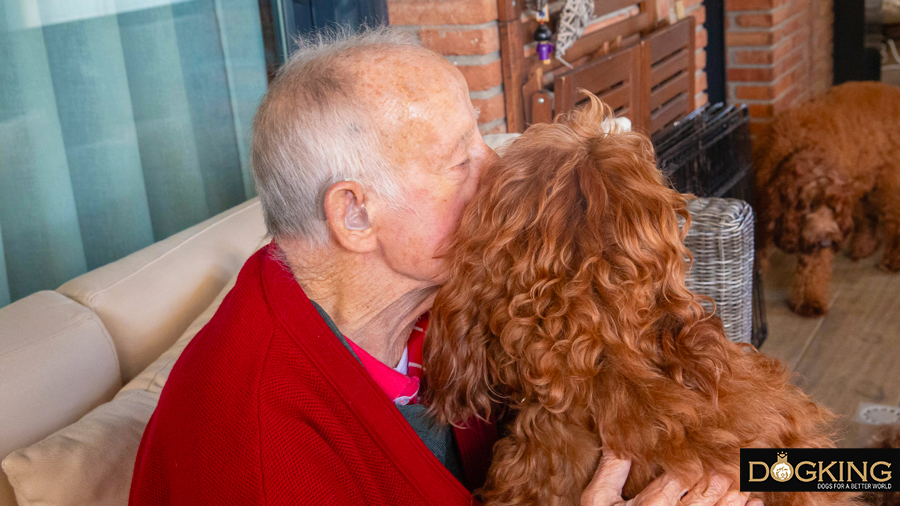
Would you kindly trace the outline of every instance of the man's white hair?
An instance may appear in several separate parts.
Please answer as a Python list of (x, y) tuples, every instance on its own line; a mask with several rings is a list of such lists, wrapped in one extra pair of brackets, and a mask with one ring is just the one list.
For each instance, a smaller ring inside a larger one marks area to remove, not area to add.
[(276, 239), (303, 238), (315, 246), (324, 246), (329, 240), (329, 232), (324, 213), (323, 200), (328, 187), (339, 181), (354, 180), (376, 194), (391, 208), (397, 209), (406, 205), (398, 170), (392, 164), (379, 134), (377, 122), (371, 117), (372, 105), (361, 102), (354, 68), (365, 58), (412, 48), (424, 51), (413, 35), (384, 27), (353, 34), (345, 30), (329, 32), (298, 41), (299, 47), (280, 70), (261, 103), (254, 120), (251, 153), (253, 174), (261, 201), (268, 233)]

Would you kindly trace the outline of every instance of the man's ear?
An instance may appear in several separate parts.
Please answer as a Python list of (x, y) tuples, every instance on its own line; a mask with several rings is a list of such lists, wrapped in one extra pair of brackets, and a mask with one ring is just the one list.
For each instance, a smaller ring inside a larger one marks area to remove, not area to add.
[(366, 194), (361, 184), (355, 181), (341, 181), (333, 185), (327, 190), (324, 200), (324, 209), (328, 226), (338, 243), (346, 249), (354, 252), (365, 253), (373, 251), (377, 246), (374, 229), (371, 225), (371, 217), (366, 206)]

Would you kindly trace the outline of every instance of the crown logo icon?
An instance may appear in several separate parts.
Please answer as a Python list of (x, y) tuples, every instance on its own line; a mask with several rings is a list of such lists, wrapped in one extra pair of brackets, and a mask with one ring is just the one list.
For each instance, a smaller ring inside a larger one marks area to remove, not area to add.
[(783, 451), (776, 453), (777, 461), (771, 468), (771, 475), (773, 479), (779, 482), (786, 482), (793, 476), (794, 472), (793, 468), (787, 460), (787, 453)]

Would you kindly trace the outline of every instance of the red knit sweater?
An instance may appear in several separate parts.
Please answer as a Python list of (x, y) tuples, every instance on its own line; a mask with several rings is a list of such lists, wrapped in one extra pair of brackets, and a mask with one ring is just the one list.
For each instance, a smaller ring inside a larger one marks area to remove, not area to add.
[[(199, 505), (268, 505), (421, 504), (466, 505), (473, 503), (472, 495), (431, 453), (386, 395), (329, 329), (287, 269), (271, 254), (276, 246), (271, 245), (257, 252), (243, 267), (236, 284), (208, 325), (191, 341), (172, 370), (157, 407), (145, 431), (136, 460), (129, 502), (130, 506)], [(456, 431), (460, 455), (471, 488), (482, 485), (496, 433), (491, 427), (472, 423), (472, 429)]]

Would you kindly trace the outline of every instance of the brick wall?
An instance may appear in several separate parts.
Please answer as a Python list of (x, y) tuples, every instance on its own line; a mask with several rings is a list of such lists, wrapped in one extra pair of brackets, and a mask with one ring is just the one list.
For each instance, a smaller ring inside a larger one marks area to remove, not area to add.
[(748, 103), (751, 119), (751, 129), (757, 133), (777, 113), (803, 100), (827, 91), (832, 82), (832, 0), (726, 0), (726, 35), (728, 96), (731, 103)]
[(480, 110), (479, 121), (480, 129), (483, 134), (494, 133), (503, 133), (507, 132), (500, 57), (497, 0), (388, 0), (389, 18), (392, 25), (415, 32), (425, 46), (442, 55), (459, 68), (467, 81), (473, 105)]
[(695, 44), (696, 55), (695, 56), (695, 63), (696, 67), (695, 84), (696, 95), (695, 100), (695, 107), (700, 107), (708, 102), (706, 64), (706, 48), (708, 40), (707, 31), (704, 25), (706, 18), (706, 10), (701, 0), (683, 0), (683, 5), (685, 10), (685, 14), (695, 18), (696, 35)]

